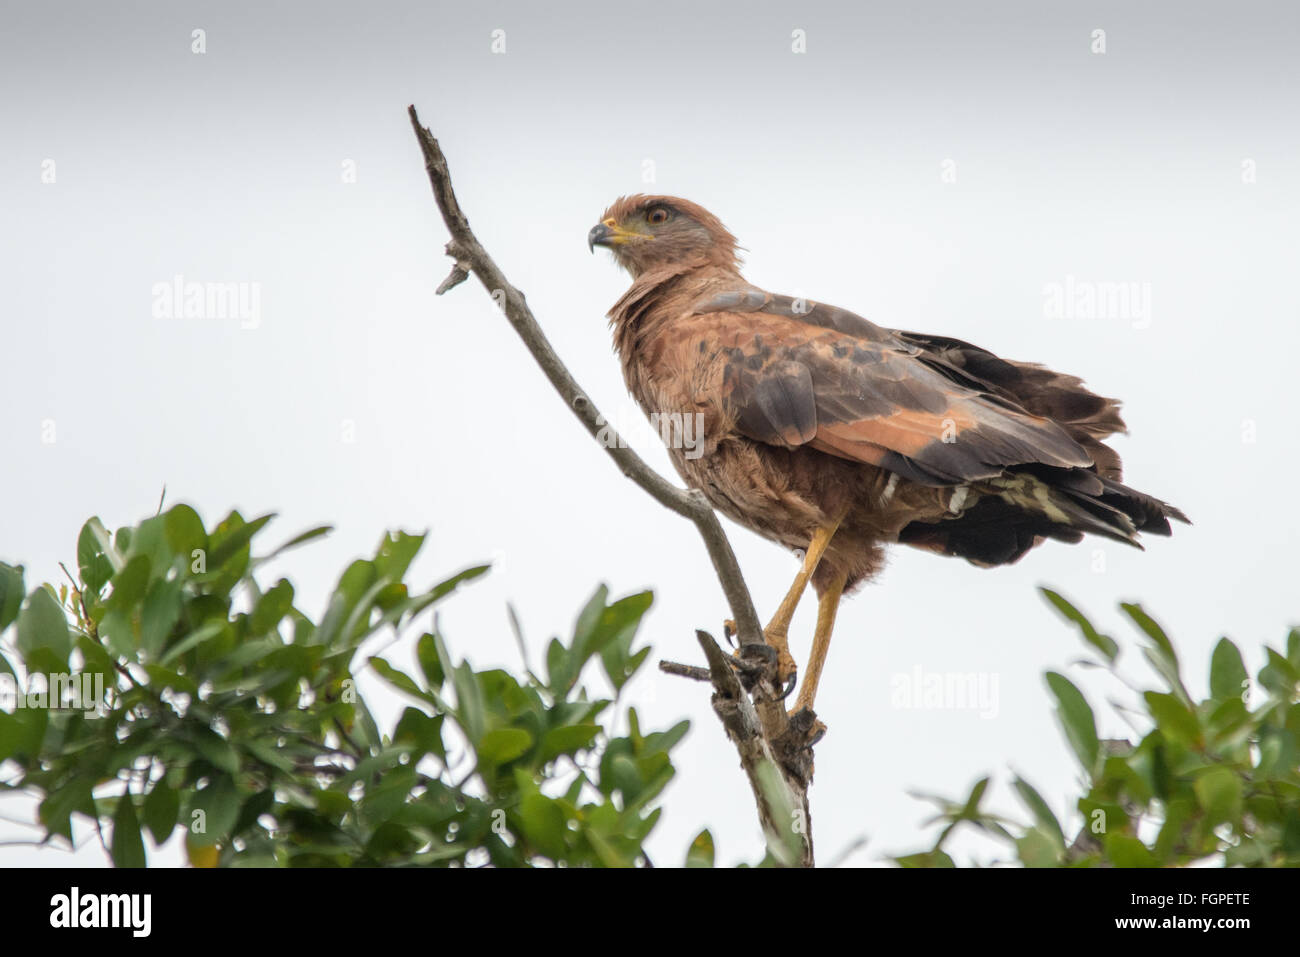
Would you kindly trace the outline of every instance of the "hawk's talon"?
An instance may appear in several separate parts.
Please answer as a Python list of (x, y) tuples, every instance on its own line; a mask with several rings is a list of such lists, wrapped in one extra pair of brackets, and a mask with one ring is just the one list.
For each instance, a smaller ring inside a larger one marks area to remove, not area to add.
[(806, 706), (801, 706), (789, 714), (791, 734), (801, 741), (801, 747), (810, 750), (823, 738), (828, 729), (824, 722), (817, 718), (816, 713)]
[(817, 745), (827, 732), (828, 729), (824, 722), (817, 718), (813, 728), (812, 735), (808, 741), (806, 746), (810, 749)]
[(722, 629), (724, 637), (733, 648), (738, 648), (735, 639), (738, 630), (734, 619), (725, 619), (723, 623)]

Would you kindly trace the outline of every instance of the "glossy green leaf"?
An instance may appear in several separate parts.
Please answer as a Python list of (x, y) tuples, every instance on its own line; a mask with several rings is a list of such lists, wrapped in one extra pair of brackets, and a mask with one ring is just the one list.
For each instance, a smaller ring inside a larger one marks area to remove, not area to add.
[(1057, 701), (1057, 714), (1069, 741), (1085, 771), (1091, 774), (1096, 767), (1100, 748), (1093, 711), (1082, 694), (1070, 680), (1057, 672), (1047, 672), (1046, 680)]
[(167, 511), (163, 517), (165, 539), (172, 553), (184, 557), (186, 568), (190, 564), (195, 550), (207, 549), (208, 537), (201, 518), (193, 508), (185, 504), (177, 504)]
[(227, 840), (234, 825), (238, 818), (242, 802), (241, 796), (231, 779), (225, 775), (219, 775), (205, 787), (192, 793), (186, 818), (181, 822), (187, 827), (187, 842), (194, 847), (207, 847)]
[(161, 845), (169, 839), (177, 824), (180, 808), (180, 796), (178, 791), (168, 785), (165, 777), (154, 783), (143, 804), (142, 817), (145, 827), (150, 831), (155, 845)]
[(714, 867), (715, 853), (714, 841), (711, 832), (707, 829), (703, 829), (694, 839), (688, 848), (685, 865), (688, 868), (710, 868)]
[(1078, 626), (1085, 641), (1099, 651), (1107, 661), (1113, 661), (1118, 657), (1119, 649), (1115, 641), (1108, 636), (1097, 631), (1084, 614), (1068, 601), (1056, 592), (1046, 588), (1039, 588), (1041, 592), (1061, 615)]
[(1058, 819), (1036, 789), (1017, 774), (1013, 782), (1015, 790), (1032, 814), (1039, 827), (1046, 836), (1050, 838), (1057, 853), (1064, 849), (1066, 841)]
[(111, 844), (111, 856), (116, 868), (142, 868), (146, 866), (145, 850), (131, 796), (128, 792), (119, 799), (113, 821), (113, 830)]
[(417, 661), (429, 689), (435, 691), (441, 689), (446, 677), (442, 661), (438, 652), (436, 635), (429, 633), (424, 633), (419, 639), (416, 646)]
[(93, 594), (99, 593), (113, 575), (114, 567), (105, 551), (104, 545), (105, 535), (97, 531), (91, 524), (100, 520), (93, 518), (84, 525), (79, 535), (77, 543), (77, 560), (81, 581), (85, 588)]
[(480, 760), (496, 765), (500, 765), (518, 758), (531, 748), (534, 739), (530, 733), (520, 728), (500, 728), (488, 732), (479, 739), (476, 750)]
[(1240, 699), (1248, 688), (1249, 678), (1241, 655), (1235, 644), (1225, 637), (1216, 644), (1211, 658), (1210, 680), (1211, 694), (1217, 701), (1233, 698)]
[(554, 728), (543, 736), (541, 761), (549, 761), (561, 755), (570, 755), (582, 750), (591, 748), (601, 728), (598, 724), (580, 724)]
[(13, 566), (0, 561), (0, 633), (16, 620), (25, 595), (24, 586), (24, 566)]
[(295, 589), (287, 579), (281, 578), (258, 599), (249, 620), (249, 627), (254, 634), (265, 634), (271, 631), (291, 612)]
[(1202, 741), (1202, 733), (1197, 716), (1176, 695), (1153, 692), (1145, 692), (1144, 697), (1150, 711), (1161, 731), (1175, 740), (1189, 747), (1199, 746)]
[(144, 601), (141, 613), (141, 647), (151, 660), (160, 656), (173, 629), (180, 618), (181, 610), (181, 582), (179, 578), (154, 580)]
[(69, 654), (72, 647), (72, 639), (66, 616), (58, 601), (47, 588), (37, 588), (32, 593), (18, 615), (16, 626), (15, 646), (22, 657), (28, 671), (49, 674), (67, 672)]
[(1215, 767), (1208, 770), (1196, 778), (1193, 787), (1199, 804), (1211, 824), (1237, 820), (1241, 815), (1242, 793), (1242, 783), (1236, 772), (1226, 767)]
[(1139, 839), (1125, 833), (1111, 833), (1104, 837), (1103, 842), (1109, 859), (1116, 867), (1127, 868), (1149, 868), (1157, 866), (1157, 862), (1151, 852)]
[(567, 816), (557, 802), (537, 792), (533, 791), (524, 795), (520, 801), (519, 815), (523, 828), (522, 837), (541, 853), (557, 859), (565, 856), (568, 833)]

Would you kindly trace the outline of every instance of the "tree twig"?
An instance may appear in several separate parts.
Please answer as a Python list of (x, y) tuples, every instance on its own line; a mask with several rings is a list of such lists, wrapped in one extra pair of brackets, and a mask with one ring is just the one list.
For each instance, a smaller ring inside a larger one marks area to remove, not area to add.
[(594, 439), (604, 430), (610, 441), (601, 440), (607, 452), (625, 474), (662, 505), (694, 522), (703, 538), (731, 610), (741, 641), (762, 642), (758, 619), (737, 560), (713, 510), (701, 492), (676, 488), (648, 466), (636, 453), (619, 440), (602, 415), (558, 358), (524, 300), (523, 294), (509, 282), (474, 235), (454, 194), (445, 158), (433, 134), (421, 126), (413, 105), (408, 111), (421, 145), (435, 198), (452, 238), (445, 249), (456, 265), (437, 291), (442, 294), (461, 283), (471, 271), (495, 300), (503, 304), (505, 314), (545, 375)]
[(660, 670), (667, 674), (687, 678), (698, 681), (712, 681), (712, 672), (707, 668), (670, 661), (662, 660), (658, 663)]
[[(699, 491), (682, 489), (664, 479), (619, 438), (557, 356), (518, 289), (511, 284), (475, 236), (455, 196), (446, 158), (431, 131), (421, 125), (414, 105), (407, 111), (421, 149), (434, 196), (451, 239), (444, 248), (455, 264), (435, 292), (441, 296), (474, 275), (501, 308), (533, 358), (569, 408), (628, 478), (663, 506), (693, 522), (703, 540), (734, 620), (742, 654), (738, 661), (727, 656), (705, 632), (696, 632), (710, 665), (709, 670), (665, 663), (667, 672), (713, 682), (713, 705), (739, 754), (754, 791), (769, 847), (793, 847), (795, 859), (782, 862), (812, 866), (813, 856), (808, 821), (807, 789), (811, 779), (815, 716), (805, 710), (794, 722), (787, 717), (776, 680), (775, 653), (765, 644), (753, 602), (726, 534), (706, 498)], [(784, 819), (785, 806), (793, 807), (795, 820)], [(772, 795), (772, 780), (783, 793)]]

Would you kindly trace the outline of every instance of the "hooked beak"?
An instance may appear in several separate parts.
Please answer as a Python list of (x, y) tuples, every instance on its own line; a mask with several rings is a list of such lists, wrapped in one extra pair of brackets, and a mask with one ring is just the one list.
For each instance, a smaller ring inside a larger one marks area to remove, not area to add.
[(631, 242), (649, 240), (655, 238), (648, 234), (626, 229), (620, 227), (611, 219), (594, 226), (588, 233), (588, 247), (593, 253), (596, 246), (613, 247), (620, 246)]
[(593, 254), (596, 245), (608, 245), (612, 236), (612, 231), (609, 227), (602, 223), (595, 226), (590, 230), (587, 237), (589, 249)]

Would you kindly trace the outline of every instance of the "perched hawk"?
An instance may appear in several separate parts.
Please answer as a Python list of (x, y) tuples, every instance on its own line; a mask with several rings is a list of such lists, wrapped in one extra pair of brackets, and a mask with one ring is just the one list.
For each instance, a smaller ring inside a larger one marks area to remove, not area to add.
[(1086, 532), (1137, 546), (1138, 532), (1170, 535), (1169, 519), (1188, 521), (1178, 508), (1122, 484), (1120, 456), (1101, 440), (1125, 429), (1116, 401), (1091, 394), (1079, 380), (1030, 363), (1008, 361), (958, 339), (886, 329), (839, 308), (765, 292), (741, 277), (735, 239), (716, 217), (692, 202), (668, 196), (635, 195), (615, 201), (588, 235), (589, 247), (607, 246), (634, 281), (609, 314), (627, 386), (644, 411), (666, 421), (700, 422), (699, 434), (684, 428), (669, 445), (673, 462), (685, 481), (735, 522), (805, 555), (801, 570), (764, 634), (776, 651), (782, 678), (793, 683), (796, 668), (786, 640), (797, 602), (810, 580), (820, 599), (813, 649), (795, 708), (812, 707), (840, 597), (881, 569), (884, 545), (899, 542), (988, 566), (1010, 564), (1047, 538), (1078, 543)]

